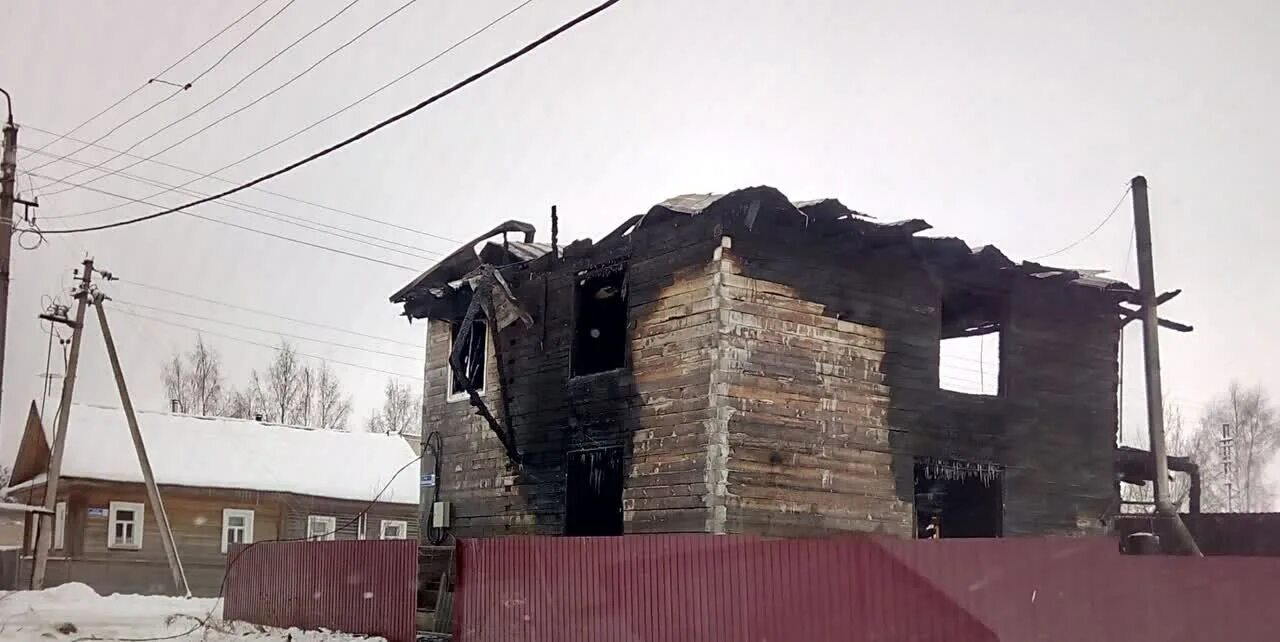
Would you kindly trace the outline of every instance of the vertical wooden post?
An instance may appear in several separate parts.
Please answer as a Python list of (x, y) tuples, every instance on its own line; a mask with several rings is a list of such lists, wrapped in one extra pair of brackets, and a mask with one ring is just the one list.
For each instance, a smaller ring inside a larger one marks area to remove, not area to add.
[(103, 336), (132, 439), (143, 475), (149, 500), (161, 533), (162, 542), (173, 577), (174, 585), (179, 594), (191, 595), (176, 547), (165, 508), (156, 485), (136, 416), (123, 374), (115, 344), (109, 326), (100, 294), (95, 304)]
[(44, 505), (51, 513), (39, 516), (31, 589), (36, 590), (43, 589), (52, 539), (52, 513), (56, 507), (58, 487), (80, 351), (93, 271), (93, 259), (85, 259), (82, 266), (80, 290), (76, 293), (77, 310), (70, 351), (57, 413), (58, 419), (55, 430), (44, 494)]

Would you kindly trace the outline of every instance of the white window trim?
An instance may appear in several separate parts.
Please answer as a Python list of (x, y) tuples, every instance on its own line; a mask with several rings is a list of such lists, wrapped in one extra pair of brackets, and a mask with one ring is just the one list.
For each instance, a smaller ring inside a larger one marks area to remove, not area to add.
[(358, 517), (357, 524), (357, 538), (364, 541), (367, 537), (367, 516), (365, 513), (361, 513)]
[(255, 514), (253, 510), (247, 509), (235, 509), (229, 508), (223, 510), (221, 537), (221, 551), (224, 555), (228, 552), (229, 546), (227, 539), (230, 517), (245, 517), (244, 533), (243, 544), (251, 544), (254, 540), (254, 532)]
[(64, 500), (56, 503), (55, 507), (54, 528), (53, 532), (54, 538), (54, 549), (59, 550), (65, 549), (65, 537), (67, 510), (67, 504)]
[[(451, 392), (454, 385), (453, 367), (449, 357), (454, 349), (453, 322), (446, 322), (449, 327), (449, 338), (448, 347), (449, 351), (446, 356), (446, 402), (451, 403), (469, 399), (469, 395), (465, 390), (460, 392)], [(483, 357), (481, 368), (485, 370), (484, 383), (475, 391), (481, 395), (485, 393), (488, 381), (487, 370), (489, 355), (490, 338), (487, 325), (481, 320), (476, 320), (477, 323), (481, 323), (485, 328), (484, 336)]]
[[(111, 501), (108, 508), (109, 518), (107, 534), (107, 549), (141, 550), (142, 546), (145, 520), (145, 505), (137, 502), (131, 502)], [(130, 510), (134, 511), (135, 518), (132, 523), (134, 524), (134, 542), (130, 544), (115, 544), (114, 534), (118, 523), (117, 516), (117, 510)]]
[[(407, 525), (407, 521), (403, 520), (389, 520), (383, 519), (380, 524), (380, 539), (408, 539)], [(388, 537), (387, 532), (388, 526), (398, 526), (401, 534), (399, 537)]]
[[(307, 539), (313, 541), (332, 541), (336, 539), (336, 519), (334, 516), (316, 515), (308, 515), (306, 524), (307, 530)], [(324, 529), (318, 533), (312, 531), (313, 520), (320, 520), (326, 525)]]

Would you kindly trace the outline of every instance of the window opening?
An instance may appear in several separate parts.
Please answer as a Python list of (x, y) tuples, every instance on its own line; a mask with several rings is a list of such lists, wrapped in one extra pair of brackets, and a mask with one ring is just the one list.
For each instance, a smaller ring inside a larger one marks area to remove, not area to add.
[(949, 338), (945, 338), (940, 342), (939, 359), (939, 385), (941, 389), (972, 394), (994, 396), (999, 394), (1000, 352), (1000, 333), (994, 331), (986, 334)]
[(571, 352), (571, 375), (578, 376), (601, 372), (624, 367), (627, 344), (627, 306), (625, 288), (625, 269), (620, 265), (606, 273), (578, 279), (576, 290), (576, 310), (574, 340)]
[(232, 544), (249, 544), (253, 542), (254, 511), (242, 509), (223, 509), (223, 533), (221, 551), (226, 554)]
[[(472, 329), (465, 338), (466, 346), (461, 356), (465, 377), (478, 392), (483, 392), (485, 385), (485, 358), (487, 335), (487, 324), (482, 320), (474, 320)], [(467, 394), (465, 388), (457, 381), (450, 362), (449, 369), (449, 397), (453, 399), (465, 398)], [(452, 322), (450, 326), (450, 356), (455, 348), (461, 326), (461, 322)]]
[(620, 447), (612, 447), (569, 452), (566, 456), (566, 497), (565, 534), (572, 536), (611, 536), (623, 534), (623, 513), (622, 502), (623, 480), (623, 453)]
[(108, 548), (120, 548), (137, 549), (141, 548), (144, 508), (143, 504), (130, 502), (109, 502), (109, 509), (110, 517), (108, 527)]
[(314, 541), (331, 541), (336, 539), (336, 518), (332, 516), (310, 515), (307, 521), (307, 539)]
[(381, 520), (380, 539), (405, 539), (407, 536), (407, 522), (399, 520)]
[(1003, 469), (997, 465), (955, 461), (923, 459), (916, 461), (914, 468), (915, 488), (915, 504), (917, 537), (923, 539), (952, 538), (1001, 537), (1003, 532)]

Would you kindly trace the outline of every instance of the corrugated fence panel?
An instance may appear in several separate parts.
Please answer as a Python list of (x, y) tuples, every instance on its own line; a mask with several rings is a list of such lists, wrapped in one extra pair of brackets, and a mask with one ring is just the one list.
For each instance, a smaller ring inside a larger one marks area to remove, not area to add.
[(393, 642), (412, 642), (416, 635), (415, 615), (417, 583), (417, 543), (413, 540), (289, 542), (264, 542), (235, 548), (229, 553), (224, 598), (224, 618), (277, 627), (322, 628), (356, 634), (379, 635)]
[(1134, 557), (1120, 556), (1114, 540), (1072, 538), (922, 541), (857, 538), (775, 540), (736, 536), (657, 535), (614, 538), (511, 538), (460, 541), (454, 635), (460, 642), (711, 641), (736, 640), (782, 641), (891, 640), (970, 642), (1035, 640), (1044, 642), (1118, 639), (1280, 641), (1280, 609), (1268, 605), (1280, 591), (1280, 559)]

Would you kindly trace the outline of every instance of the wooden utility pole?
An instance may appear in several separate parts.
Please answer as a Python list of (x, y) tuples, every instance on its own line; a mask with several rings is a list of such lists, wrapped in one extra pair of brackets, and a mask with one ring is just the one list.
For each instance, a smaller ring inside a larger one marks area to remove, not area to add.
[(1180, 518), (1169, 497), (1169, 474), (1164, 427), (1164, 419), (1158, 337), (1159, 322), (1155, 289), (1150, 220), (1146, 178), (1137, 175), (1131, 181), (1143, 325), (1144, 365), (1150, 450), (1155, 471), (1153, 483), (1156, 511), (1171, 519), (1176, 534), (1184, 547), (1198, 557), (1201, 553), (1190, 532)]
[(94, 261), (90, 258), (83, 261), (80, 288), (75, 294), (77, 301), (77, 311), (73, 329), (72, 342), (58, 408), (56, 425), (44, 493), (44, 506), (50, 513), (40, 515), (31, 588), (35, 590), (43, 589), (52, 537), (51, 516), (57, 504), (57, 488), (60, 477), (68, 424), (82, 340), (86, 309), (89, 303)]
[(108, 323), (103, 303), (105, 298), (100, 294), (96, 294), (94, 303), (123, 408), (143, 475), (148, 496), (159, 528), (164, 549), (173, 577), (175, 588), (179, 594), (191, 595), (173, 537), (167, 514), (157, 487), (122, 370), (114, 341)]
[(4, 372), (10, 275), (11, 247), (14, 222), (13, 213), (15, 200), (17, 128), (13, 121), (11, 101), (7, 92), (0, 88), (0, 93), (4, 94), (8, 107), (8, 116), (3, 128), (3, 150), (0, 162), (0, 391), (3, 391), (3, 376)]

